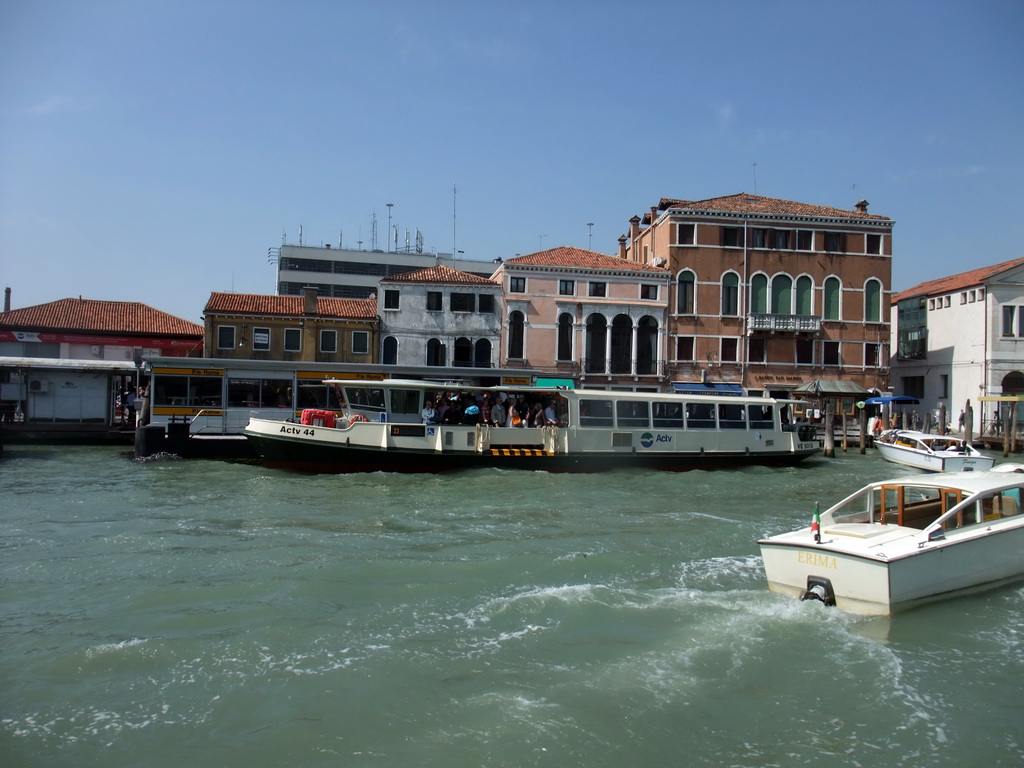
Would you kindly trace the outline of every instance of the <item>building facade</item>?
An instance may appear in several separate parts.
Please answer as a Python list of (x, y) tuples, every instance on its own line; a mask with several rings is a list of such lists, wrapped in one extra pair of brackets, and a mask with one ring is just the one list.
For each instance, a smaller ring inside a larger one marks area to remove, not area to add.
[(302, 296), (279, 296), (212, 292), (204, 311), (206, 356), (227, 359), (270, 360), (329, 363), (376, 363), (379, 344), (379, 324), (376, 312), (377, 301), (370, 299), (339, 299), (319, 297), (316, 288), (310, 286)]
[(0, 314), (0, 418), (12, 424), (8, 428), (15, 436), (36, 439), (118, 440), (121, 429), (130, 427), (138, 384), (138, 364), (147, 355), (171, 354), (202, 357), (203, 327), (140, 303), (69, 298), (24, 308), (6, 310)]
[(270, 259), (277, 262), (278, 274), (277, 294), (302, 296), (306, 287), (316, 287), (320, 297), (363, 299), (376, 294), (378, 282), (383, 278), (441, 265), (486, 278), (495, 270), (496, 262), (452, 258), (451, 254), (433, 253), (419, 253), (414, 250), (394, 251), (369, 250), (295, 245), (284, 245), (270, 250)]
[(380, 361), (386, 365), (493, 368), (498, 366), (497, 355), (501, 324), (501, 285), (493, 280), (457, 270), (445, 265), (438, 265), (379, 280), (378, 310), (381, 326)]
[(893, 336), (892, 378), (895, 393), (916, 397), (934, 421), (936, 411), (944, 406), (952, 426), (957, 426), (959, 413), (970, 402), (975, 411), (975, 430), (999, 429), (1000, 403), (987, 398), (1024, 395), (1024, 259), (1018, 259), (922, 283), (893, 296), (891, 304)]
[(668, 308), (667, 373), (673, 382), (739, 386), (751, 393), (787, 397), (803, 382), (826, 378), (847, 380), (864, 389), (884, 391), (889, 383), (889, 316), (886, 310), (891, 289), (892, 219), (868, 213), (868, 203), (862, 200), (850, 211), (747, 194), (694, 201), (663, 199), (646, 214), (630, 219), (629, 233), (620, 238), (619, 257), (634, 264), (665, 267), (671, 274)]
[(582, 388), (641, 390), (662, 390), (666, 384), (667, 314), (670, 280), (666, 269), (572, 247), (562, 247), (507, 259), (494, 273), (504, 296), (501, 359), (504, 367), (530, 367), (551, 378), (571, 379)]

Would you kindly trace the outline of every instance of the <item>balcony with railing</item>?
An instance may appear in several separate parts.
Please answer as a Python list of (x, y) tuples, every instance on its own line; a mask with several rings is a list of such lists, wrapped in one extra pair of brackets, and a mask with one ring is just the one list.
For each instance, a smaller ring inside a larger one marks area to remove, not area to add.
[(820, 333), (822, 319), (818, 316), (782, 314), (751, 314), (746, 316), (746, 330), (747, 336), (757, 332), (770, 333), (809, 334), (815, 335)]

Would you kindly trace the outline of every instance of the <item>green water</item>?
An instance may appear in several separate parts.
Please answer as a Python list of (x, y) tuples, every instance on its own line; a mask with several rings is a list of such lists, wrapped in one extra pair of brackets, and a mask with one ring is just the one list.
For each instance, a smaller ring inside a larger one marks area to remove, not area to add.
[(1024, 586), (1016, 585), (921, 608), (888, 620), (860, 618), (767, 592), (757, 552), (756, 538), (808, 524), (815, 500), (826, 506), (869, 480), (910, 472), (856, 452), (794, 468), (675, 474), (626, 471), (595, 476), (477, 471), (441, 476), (365, 475), (310, 477), (221, 462), (133, 461), (105, 448), (10, 448), (0, 464), (0, 765), (12, 766), (799, 766), (1021, 765), (1024, 761)]

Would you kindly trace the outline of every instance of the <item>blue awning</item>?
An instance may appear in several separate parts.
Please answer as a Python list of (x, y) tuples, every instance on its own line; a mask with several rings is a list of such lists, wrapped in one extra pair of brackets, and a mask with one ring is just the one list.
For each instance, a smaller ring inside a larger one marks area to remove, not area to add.
[(709, 383), (693, 382), (673, 382), (673, 391), (677, 394), (689, 394), (727, 396), (742, 396), (745, 394), (742, 387), (738, 384), (732, 383), (708, 382)]
[(909, 396), (878, 396), (865, 399), (864, 404), (871, 405), (879, 404), (883, 405), (890, 404), (919, 404), (919, 399)]

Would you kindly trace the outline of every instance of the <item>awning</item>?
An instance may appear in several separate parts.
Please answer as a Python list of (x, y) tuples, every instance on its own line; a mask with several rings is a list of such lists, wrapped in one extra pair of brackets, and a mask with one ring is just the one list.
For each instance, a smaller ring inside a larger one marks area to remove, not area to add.
[(698, 395), (741, 396), (745, 394), (741, 385), (733, 383), (719, 383), (709, 382), (705, 383), (697, 382), (672, 382), (673, 390), (676, 394)]
[(574, 389), (574, 380), (569, 378), (547, 378), (537, 377), (535, 386), (539, 388), (556, 389)]
[(854, 397), (859, 400), (874, 395), (862, 386), (851, 381), (835, 379), (816, 379), (803, 383), (793, 391), (793, 395), (799, 395), (819, 397), (834, 397), (843, 398)]
[(892, 405), (919, 404), (920, 401), (916, 398), (908, 396), (880, 396), (868, 398), (863, 402), (867, 405)]

